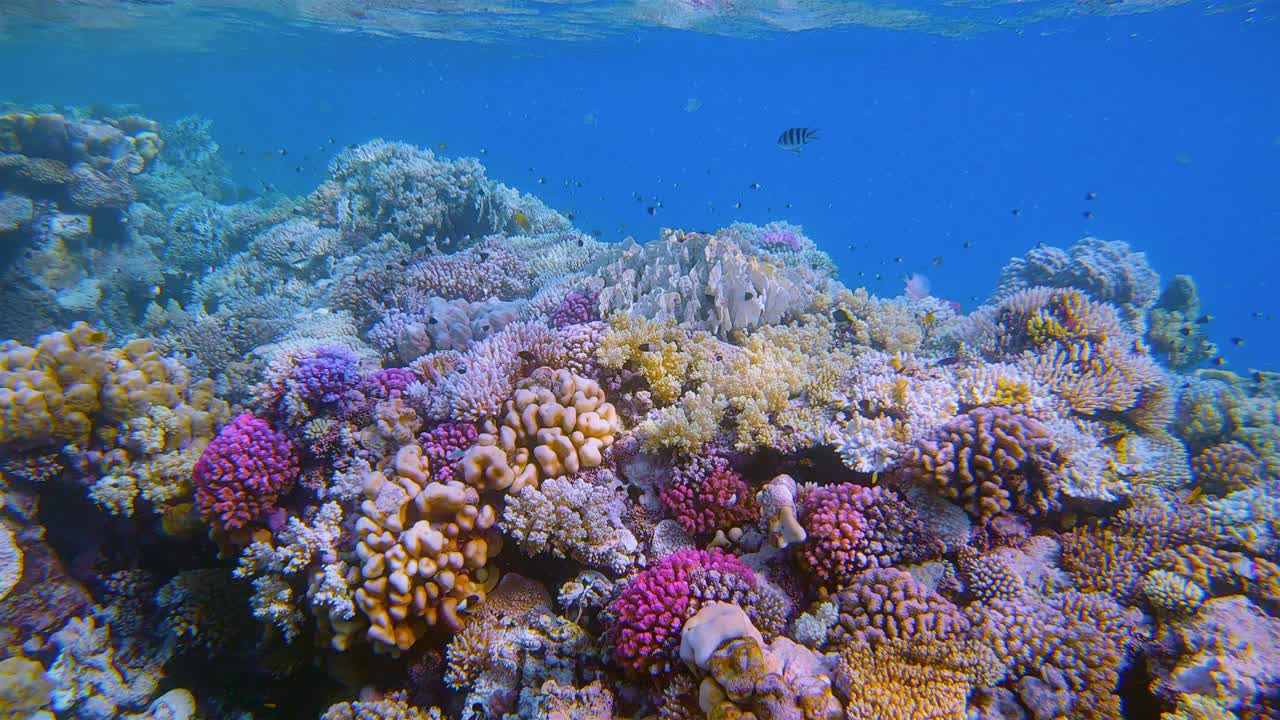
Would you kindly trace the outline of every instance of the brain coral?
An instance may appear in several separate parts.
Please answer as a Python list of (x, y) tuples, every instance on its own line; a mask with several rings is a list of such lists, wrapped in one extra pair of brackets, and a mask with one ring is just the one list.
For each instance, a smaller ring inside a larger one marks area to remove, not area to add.
[(602, 451), (612, 444), (618, 427), (618, 416), (612, 404), (608, 403), (598, 383), (564, 370), (551, 371), (547, 369), (536, 373), (507, 403), (499, 424), (489, 421), (461, 462), (464, 477), (468, 483), (485, 490), (499, 489), (514, 492), (527, 485), (537, 486), (542, 478), (558, 477), (598, 466), (603, 462)]
[(834, 589), (847, 585), (860, 571), (921, 559), (929, 553), (928, 532), (915, 512), (892, 491), (880, 486), (869, 487), (846, 483), (832, 486), (807, 486), (802, 490), (800, 500), (800, 522), (807, 536), (798, 557), (801, 566), (824, 587)]
[(682, 626), (707, 603), (715, 601), (737, 603), (747, 610), (749, 617), (768, 634), (776, 635), (783, 619), (773, 614), (757, 588), (758, 582), (754, 572), (735, 557), (717, 549), (706, 551), (689, 549), (673, 553), (633, 578), (609, 607), (612, 619), (607, 632), (616, 660), (626, 668), (655, 675), (670, 673), (678, 657)]
[(233, 419), (208, 445), (195, 465), (192, 476), (196, 489), (196, 503), (202, 517), (217, 528), (225, 530), (235, 529), (262, 518), (274, 509), (279, 496), (290, 490), (299, 473), (299, 462), (295, 449), (288, 438), (274, 430), (268, 422), (249, 413), (244, 413)]

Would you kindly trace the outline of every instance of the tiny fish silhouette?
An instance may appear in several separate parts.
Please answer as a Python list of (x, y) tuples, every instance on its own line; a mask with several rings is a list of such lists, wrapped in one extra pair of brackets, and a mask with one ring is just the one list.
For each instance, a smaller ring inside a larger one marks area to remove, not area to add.
[(804, 145), (813, 140), (819, 139), (817, 134), (819, 130), (812, 128), (789, 128), (781, 133), (777, 141), (778, 146), (783, 149), (792, 152), (799, 153)]

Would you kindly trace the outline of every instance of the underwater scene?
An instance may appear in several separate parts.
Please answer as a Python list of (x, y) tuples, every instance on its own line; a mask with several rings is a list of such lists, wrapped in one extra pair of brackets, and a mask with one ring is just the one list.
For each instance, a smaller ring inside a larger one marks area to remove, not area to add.
[(0, 17), (0, 720), (1121, 720), (1280, 720), (1280, 80), (1280, 2), (1129, 0), (2, 0)]

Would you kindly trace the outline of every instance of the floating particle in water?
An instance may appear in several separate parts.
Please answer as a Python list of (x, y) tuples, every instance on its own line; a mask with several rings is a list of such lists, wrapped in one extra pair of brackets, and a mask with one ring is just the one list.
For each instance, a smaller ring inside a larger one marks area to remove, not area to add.
[(962, 243), (962, 247), (966, 249), (972, 248), (973, 247), (973, 243), (969, 241), (966, 241)]
[(1230, 338), (1230, 342), (1237, 347), (1243, 346), (1245, 342), (1244, 338), (1237, 336)]
[(894, 258), (894, 262), (900, 264), (904, 262), (904, 257), (902, 256), (897, 256)]
[(943, 261), (941, 256), (933, 257), (932, 264), (935, 266), (940, 266)]
[(735, 210), (736, 209), (741, 209), (742, 207), (742, 201), (738, 201), (734, 203)]
[(1087, 220), (1093, 219), (1094, 213), (1090, 210), (1086, 210), (1081, 213), (1083, 218)]
[(1016, 217), (1020, 216), (1021, 212), (1021, 208), (1014, 208), (1010, 211), (1012, 216)]
[(749, 185), (749, 189), (756, 190), (757, 190), (761, 189), (761, 186), (758, 182), (754, 182)]
[(596, 126), (598, 122), (598, 118), (596, 112), (589, 112), (583, 115), (583, 124), (587, 126), (592, 127)]
[(1092, 201), (1097, 199), (1097, 194), (1094, 192), (1088, 192), (1085, 196), (1085, 200)]
[(690, 113), (698, 111), (703, 106), (703, 102), (697, 98), (688, 98), (685, 105), (684, 110)]
[(288, 151), (287, 149), (282, 147), (278, 150), (278, 154), (282, 157), (284, 157), (288, 155)]

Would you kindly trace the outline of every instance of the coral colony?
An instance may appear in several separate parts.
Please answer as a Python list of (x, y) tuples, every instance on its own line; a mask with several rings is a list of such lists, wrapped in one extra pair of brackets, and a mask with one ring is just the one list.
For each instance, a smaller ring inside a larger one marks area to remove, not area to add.
[(1063, 249), (1045, 245), (1009, 262), (988, 302), (964, 315), (914, 277), (903, 296), (884, 299), (840, 284), (833, 263), (797, 225), (736, 225), (708, 233), (669, 229), (644, 243), (601, 244), (536, 199), (487, 178), (479, 163), (380, 139), (338, 152), (323, 183), (306, 197), (244, 200), (234, 189), (206, 123), (190, 118), (167, 127), (130, 114), (14, 111), (0, 117), (0, 235), (5, 256), (0, 344), (0, 717), (66, 720), (315, 717), (349, 720), (449, 718), (694, 718), (1016, 720), (1164, 717), (1168, 720), (1276, 718), (1280, 706), (1280, 379), (1207, 368), (1217, 349), (1204, 337), (1191, 278), (1162, 278), (1125, 243), (1086, 238)]

